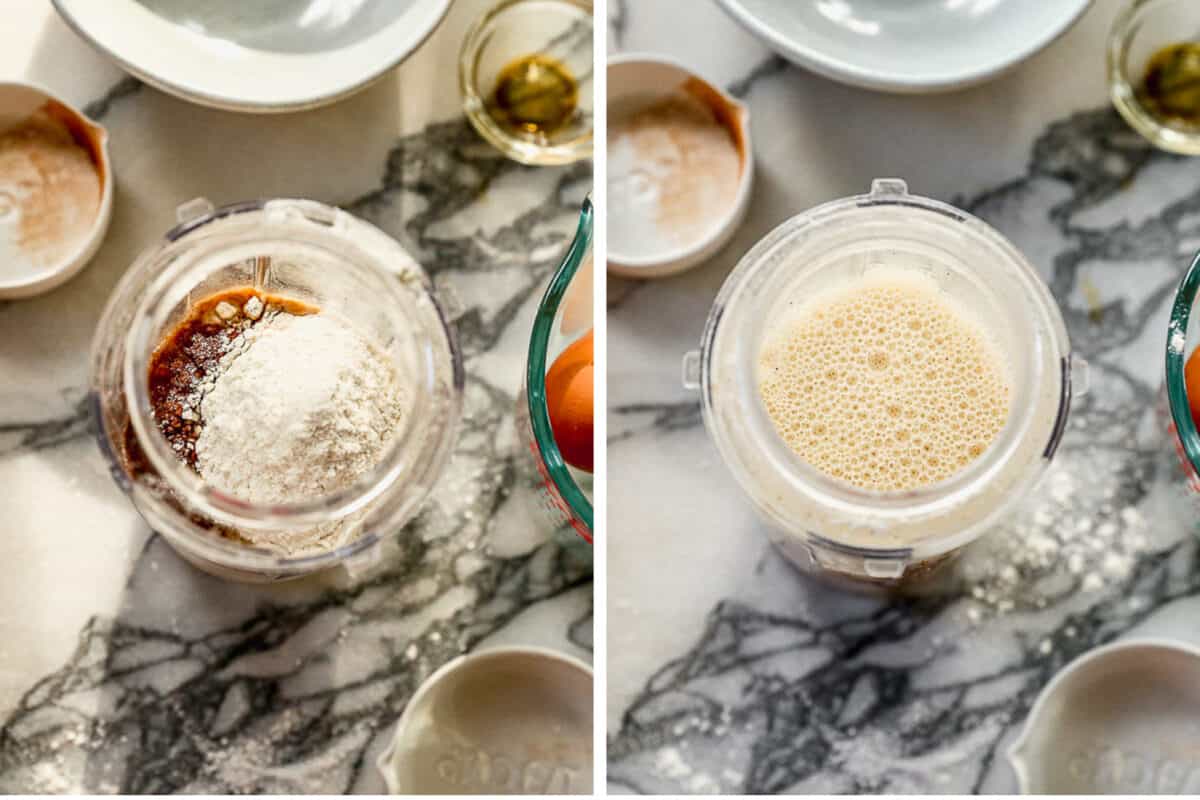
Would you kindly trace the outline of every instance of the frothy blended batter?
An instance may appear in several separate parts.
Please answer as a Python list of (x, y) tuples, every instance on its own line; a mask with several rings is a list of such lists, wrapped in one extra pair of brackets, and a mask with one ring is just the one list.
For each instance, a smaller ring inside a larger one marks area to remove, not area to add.
[(1002, 356), (980, 326), (927, 276), (906, 270), (879, 268), (852, 282), (808, 298), (791, 313), (768, 328), (758, 359), (758, 391), (781, 438), (804, 460), (822, 472), (865, 490), (891, 491), (916, 489), (950, 477), (983, 453), (1004, 426), (1010, 410), (1010, 377)]

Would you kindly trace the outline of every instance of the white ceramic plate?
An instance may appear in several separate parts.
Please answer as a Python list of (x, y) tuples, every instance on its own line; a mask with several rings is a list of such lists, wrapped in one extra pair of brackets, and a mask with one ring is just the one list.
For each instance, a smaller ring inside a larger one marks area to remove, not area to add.
[(1090, 4), (1091, 0), (718, 0), (725, 10), (737, 21), (791, 61), (834, 80), (866, 88), (909, 93), (940, 91), (976, 84), (997, 75), (1039, 51), (1067, 30)]
[(225, 109), (266, 112), (288, 111), (324, 105), (358, 90), (402, 61), (434, 30), (448, 10), (449, 0), (108, 0), (52, 0), (62, 17), (81, 35), (140, 79), (193, 102)]

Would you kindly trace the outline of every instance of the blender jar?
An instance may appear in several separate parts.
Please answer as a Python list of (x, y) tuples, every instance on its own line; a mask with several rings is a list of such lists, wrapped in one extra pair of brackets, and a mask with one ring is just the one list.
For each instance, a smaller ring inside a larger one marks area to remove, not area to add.
[[(830, 202), (784, 222), (747, 253), (726, 280), (708, 316), (700, 351), (684, 356), (684, 383), (701, 391), (705, 427), (740, 485), (770, 525), (772, 539), (787, 557), (806, 570), (881, 585), (902, 585), (922, 579), (988, 530), (1008, 508), (1024, 496), (1050, 463), (1065, 426), (1072, 390), (1083, 391), (1084, 363), (1071, 357), (1066, 329), (1054, 300), (1034, 269), (1008, 241), (981, 220), (946, 204), (909, 194), (903, 180), (876, 180), (869, 194)], [(784, 312), (789, 300), (849, 282), (878, 266), (917, 271), (928, 277), (981, 323), (1007, 361), (1012, 391), (1008, 421), (987, 450), (959, 473), (932, 485), (899, 492), (868, 491), (820, 473), (795, 454), (778, 435), (757, 390), (756, 363), (766, 329)]]
[(558, 355), (592, 329), (593, 319), (592, 291), (592, 254), (593, 206), (588, 198), (584, 203), (576, 233), (538, 306), (532, 330), (522, 391), (518, 396), (515, 418), (525, 465), (533, 472), (539, 508), (555, 527), (568, 526), (587, 542), (592, 542), (593, 509), (592, 504), (592, 475), (566, 464), (554, 439), (547, 405), (545, 376)]
[[(367, 559), (381, 538), (395, 533), (415, 514), (451, 454), (460, 415), (464, 377), (457, 343), (427, 274), (399, 244), (379, 230), (341, 210), (312, 201), (280, 199), (215, 208), (205, 200), (195, 200), (178, 209), (179, 225), (139, 256), (110, 297), (93, 342), (90, 396), (99, 441), (114, 478), (146, 521), (184, 557), (207, 572), (233, 579), (259, 582), (297, 577), (335, 565), (357, 555)], [(195, 301), (240, 286), (310, 303), (349, 322), (390, 360), (411, 396), (407, 419), (378, 464), (341, 491), (292, 503), (254, 504), (208, 484), (173, 453), (153, 417), (149, 391), (148, 363), (156, 347), (188, 313)], [(330, 550), (288, 556), (236, 540), (228, 532), (306, 530), (327, 524), (340, 533)]]

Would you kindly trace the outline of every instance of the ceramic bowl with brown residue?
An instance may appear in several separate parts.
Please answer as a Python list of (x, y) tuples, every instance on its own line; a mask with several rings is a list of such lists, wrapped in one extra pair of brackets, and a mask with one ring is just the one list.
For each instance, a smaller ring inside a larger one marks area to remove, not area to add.
[[(607, 68), (609, 229), (607, 267), (609, 274), (635, 278), (657, 278), (679, 273), (709, 260), (729, 241), (747, 214), (753, 187), (753, 151), (748, 107), (671, 57), (636, 53), (610, 57)], [(725, 130), (724, 154), (703, 151), (714, 143), (697, 138), (696, 132), (705, 127)], [(716, 175), (718, 160), (730, 167), (721, 182)], [(646, 127), (642, 133), (626, 137), (625, 132)], [(697, 111), (708, 120), (706, 126), (695, 119)], [(720, 182), (719, 199), (711, 195)], [(644, 227), (645, 220), (653, 220), (652, 230)]]
[(111, 218), (114, 184), (108, 150), (108, 131), (54, 95), (38, 86), (13, 82), (0, 82), (0, 298), (10, 299), (30, 297), (58, 287), (79, 272), (91, 259), (103, 240)]

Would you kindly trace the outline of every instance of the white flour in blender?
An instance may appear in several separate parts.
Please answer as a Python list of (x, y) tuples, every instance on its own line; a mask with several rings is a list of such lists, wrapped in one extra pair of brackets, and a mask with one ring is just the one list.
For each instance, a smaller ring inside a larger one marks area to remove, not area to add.
[[(225, 355), (214, 381), (198, 390), (203, 395), (200, 406), (204, 425), (196, 444), (197, 468), (206, 482), (253, 503), (285, 503), (310, 500), (347, 487), (375, 466), (402, 426), (406, 398), (393, 366), (383, 353), (347, 325), (325, 314), (299, 316), (275, 312), (247, 330), (235, 349)], [(342, 544), (349, 520), (302, 529), (238, 532), (249, 542), (291, 555), (325, 549)]]

